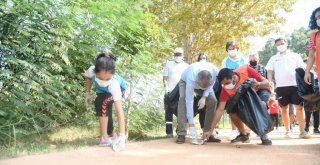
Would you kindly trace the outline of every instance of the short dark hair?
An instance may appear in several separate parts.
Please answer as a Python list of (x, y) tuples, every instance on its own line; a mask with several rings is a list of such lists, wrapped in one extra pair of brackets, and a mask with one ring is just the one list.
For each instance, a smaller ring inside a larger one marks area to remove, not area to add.
[(116, 57), (112, 54), (111, 54), (102, 53), (98, 55), (95, 61), (95, 67), (94, 72), (97, 73), (104, 70), (105, 71), (111, 71), (112, 74), (116, 73), (115, 72), (115, 65)]
[(229, 47), (234, 44), (235, 44), (236, 48), (239, 49), (239, 48), (235, 41), (233, 39), (232, 41), (228, 41), (226, 45), (226, 51), (228, 52)]
[(284, 40), (283, 41), (287, 42), (288, 41), (284, 38), (280, 37), (281, 38), (277, 38), (275, 41), (275, 45), (278, 41)]
[(221, 82), (226, 78), (227, 80), (232, 79), (232, 77), (234, 74), (233, 70), (232, 70), (228, 68), (224, 68), (220, 70), (217, 77), (218, 81)]

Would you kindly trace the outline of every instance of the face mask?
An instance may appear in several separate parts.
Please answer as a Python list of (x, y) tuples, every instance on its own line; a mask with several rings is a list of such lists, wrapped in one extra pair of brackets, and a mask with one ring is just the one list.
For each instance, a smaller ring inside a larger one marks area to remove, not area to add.
[(200, 62), (206, 62), (206, 59), (201, 59)]
[(102, 87), (106, 87), (110, 85), (112, 81), (112, 79), (106, 81), (98, 79), (96, 76), (95, 79), (98, 85)]
[(319, 28), (320, 26), (320, 20), (319, 18), (316, 22), (318, 26)]
[(232, 57), (236, 56), (238, 51), (235, 49), (233, 50), (228, 50), (229, 55)]
[(281, 46), (277, 46), (277, 50), (280, 52), (285, 52), (287, 49), (287, 45), (279, 45)]
[(177, 56), (175, 57), (174, 58), (175, 62), (179, 63), (182, 62), (183, 59), (182, 56)]
[(250, 66), (256, 67), (255, 66), (257, 65), (257, 61), (250, 61)]
[(234, 82), (231, 83), (227, 85), (225, 85), (225, 88), (228, 89), (233, 89), (234, 88), (236, 83)]

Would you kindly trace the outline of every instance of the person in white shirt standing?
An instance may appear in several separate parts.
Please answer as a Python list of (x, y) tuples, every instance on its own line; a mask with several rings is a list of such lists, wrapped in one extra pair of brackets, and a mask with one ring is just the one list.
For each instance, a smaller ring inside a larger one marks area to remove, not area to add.
[[(176, 86), (180, 80), (181, 78), (182, 73), (184, 72), (189, 65), (183, 61), (183, 56), (184, 58), (183, 52), (183, 48), (176, 48), (174, 54), (174, 61), (168, 61), (164, 69), (163, 76), (163, 81), (165, 89), (165, 95), (169, 94)], [(167, 137), (173, 137), (173, 131), (172, 127), (173, 117), (173, 112), (169, 111), (165, 102), (165, 115), (166, 127), (166, 131)]]
[(282, 119), (286, 130), (285, 137), (289, 138), (292, 136), (289, 130), (289, 104), (293, 104), (295, 106), (297, 118), (299, 123), (300, 131), (300, 138), (310, 138), (310, 135), (304, 130), (305, 126), (305, 115), (303, 109), (303, 105), (302, 107), (303, 100), (298, 94), (297, 90), (297, 86), (295, 74), (295, 69), (300, 67), (305, 68), (305, 64), (303, 62), (302, 58), (297, 54), (287, 50), (287, 45), (288, 47), (287, 41), (283, 38), (279, 38), (275, 40), (275, 44), (277, 47), (278, 53), (270, 58), (265, 68), (268, 70), (268, 81), (273, 82), (272, 73), (275, 72), (276, 93), (278, 97), (278, 100), (282, 110)]

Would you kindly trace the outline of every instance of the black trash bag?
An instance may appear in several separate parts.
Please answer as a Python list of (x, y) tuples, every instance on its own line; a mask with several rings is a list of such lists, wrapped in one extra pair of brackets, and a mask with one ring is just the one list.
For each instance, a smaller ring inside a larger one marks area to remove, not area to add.
[[(170, 92), (166, 94), (165, 93), (164, 100), (166, 107), (167, 105), (167, 110), (171, 111), (175, 116), (177, 116), (177, 112), (179, 100), (179, 84), (177, 84), (175, 88)], [(204, 118), (202, 113), (198, 109), (198, 103), (201, 98), (201, 96), (197, 95), (194, 98), (194, 107), (193, 105), (194, 112), (194, 116), (196, 116), (199, 112), (201, 116), (201, 118)], [(200, 123), (202, 124), (201, 121)], [(202, 92), (203, 94), (203, 91)]]
[(257, 94), (256, 92), (251, 86), (253, 79), (248, 79), (247, 81), (237, 88), (237, 91), (235, 95), (229, 99), (228, 108), (227, 106), (227, 111), (231, 112), (235, 112), (239, 117), (243, 123), (244, 123), (254, 132), (260, 137), (272, 131), (273, 129), (273, 125), (270, 117), (268, 113), (266, 105), (263, 104), (263, 102)]
[(168, 110), (172, 112), (176, 117), (177, 115), (177, 111), (179, 99), (179, 82), (172, 91), (166, 94), (165, 93), (164, 99), (165, 105), (166, 105)]
[(304, 109), (307, 111), (313, 112), (315, 111), (319, 111), (320, 107), (320, 101), (319, 88), (318, 84), (317, 79), (315, 81), (313, 73), (311, 73), (311, 80), (313, 80), (311, 85), (305, 83), (304, 78), (305, 72), (303, 68), (297, 68), (296, 71), (296, 80), (298, 89), (298, 93), (300, 97), (302, 97), (304, 100)]

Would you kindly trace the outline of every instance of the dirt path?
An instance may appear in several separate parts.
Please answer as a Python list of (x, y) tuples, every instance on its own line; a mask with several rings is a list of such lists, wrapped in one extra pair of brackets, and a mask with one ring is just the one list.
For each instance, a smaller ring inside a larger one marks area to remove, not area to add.
[[(273, 146), (264, 146), (257, 144), (261, 141), (255, 137), (251, 139), (251, 143), (247, 144), (240, 144), (236, 145), (232, 144), (222, 135), (223, 142), (219, 144), (206, 144), (202, 146), (198, 146), (187, 143), (180, 145), (174, 143), (175, 138), (143, 142), (128, 143), (126, 151), (118, 153), (113, 152), (110, 148), (102, 147), (95, 147), (72, 151), (52, 153), (40, 155), (34, 155), (5, 160), (0, 161), (0, 165), (49, 165), (74, 164), (78, 165), (113, 164), (119, 165), (136, 164), (173, 164), (177, 165), (184, 164), (198, 164), (235, 165), (320, 165), (320, 135), (313, 135), (313, 139), (286, 139), (282, 138), (282, 133), (275, 131), (269, 135), (273, 141)], [(298, 137), (297, 132), (294, 137)]]

